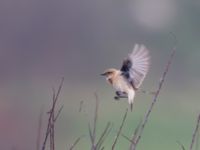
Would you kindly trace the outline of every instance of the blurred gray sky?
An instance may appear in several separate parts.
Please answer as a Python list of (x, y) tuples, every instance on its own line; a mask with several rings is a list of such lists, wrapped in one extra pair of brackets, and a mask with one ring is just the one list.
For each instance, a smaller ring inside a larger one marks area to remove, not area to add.
[[(102, 69), (112, 65), (119, 66), (122, 60), (131, 49), (136, 42), (145, 44), (152, 52), (157, 57), (162, 57), (169, 53), (170, 49), (173, 45), (173, 40), (168, 33), (173, 31), (179, 41), (180, 49), (180, 55), (187, 57), (184, 61), (192, 61), (187, 59), (191, 58), (191, 52), (199, 54), (199, 27), (200, 21), (199, 17), (200, 11), (198, 1), (194, 1), (152, 0), (137, 0), (133, 1), (129, 0), (121, 1), (103, 0), (99, 1), (87, 0), (83, 1), (79, 0), (63, 0), (53, 1), (45, 0), (41, 1), (37, 0), (2, 0), (0, 3), (1, 11), (0, 15), (1, 21), (0, 27), (1, 31), (0, 38), (0, 67), (1, 71), (0, 78), (0, 82), (6, 82), (20, 78), (27, 79), (37, 76), (50, 77), (61, 74), (72, 80), (80, 79), (80, 74), (83, 79), (95, 80), (93, 76), (99, 73)], [(162, 52), (167, 50), (169, 52)]]

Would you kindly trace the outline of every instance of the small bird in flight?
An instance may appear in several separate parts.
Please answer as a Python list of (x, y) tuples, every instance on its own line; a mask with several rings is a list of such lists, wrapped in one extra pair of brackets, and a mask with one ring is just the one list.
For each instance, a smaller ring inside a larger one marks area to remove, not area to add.
[(133, 50), (123, 62), (121, 69), (119, 70), (112, 68), (105, 70), (105, 72), (101, 74), (101, 75), (105, 76), (107, 81), (111, 84), (116, 91), (116, 96), (113, 98), (117, 99), (124, 98), (128, 98), (128, 102), (130, 105), (131, 111), (132, 111), (134, 100), (135, 94), (139, 89), (148, 72), (150, 63), (150, 58), (149, 51), (144, 45), (140, 45), (136, 44)]

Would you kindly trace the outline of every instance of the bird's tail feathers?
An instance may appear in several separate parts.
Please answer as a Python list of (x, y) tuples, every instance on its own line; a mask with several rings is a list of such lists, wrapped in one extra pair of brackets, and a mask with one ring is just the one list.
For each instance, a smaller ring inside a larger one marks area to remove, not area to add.
[(130, 108), (132, 112), (134, 100), (135, 95), (135, 91), (132, 90), (128, 92), (128, 103), (130, 104)]

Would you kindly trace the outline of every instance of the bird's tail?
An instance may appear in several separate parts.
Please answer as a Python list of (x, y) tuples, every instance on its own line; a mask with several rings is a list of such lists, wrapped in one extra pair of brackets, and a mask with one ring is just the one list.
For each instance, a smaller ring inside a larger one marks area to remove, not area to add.
[(129, 101), (131, 112), (133, 110), (133, 106), (135, 94), (135, 92), (136, 91), (132, 90), (128, 92), (128, 103)]

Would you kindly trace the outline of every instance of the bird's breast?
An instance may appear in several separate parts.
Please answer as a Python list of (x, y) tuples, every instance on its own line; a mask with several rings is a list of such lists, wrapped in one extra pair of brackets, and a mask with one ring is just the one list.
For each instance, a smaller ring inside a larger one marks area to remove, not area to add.
[(113, 83), (111, 83), (115, 89), (119, 91), (126, 92), (131, 88), (127, 81), (121, 76), (117, 76), (110, 81)]

